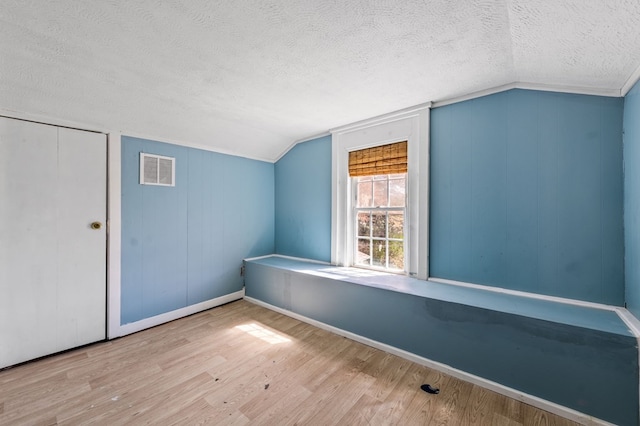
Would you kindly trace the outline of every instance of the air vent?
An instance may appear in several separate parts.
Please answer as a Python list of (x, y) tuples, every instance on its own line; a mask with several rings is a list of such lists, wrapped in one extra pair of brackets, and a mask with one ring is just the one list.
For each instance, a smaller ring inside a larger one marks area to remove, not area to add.
[(145, 153), (140, 153), (140, 184), (146, 185), (175, 186), (175, 158)]

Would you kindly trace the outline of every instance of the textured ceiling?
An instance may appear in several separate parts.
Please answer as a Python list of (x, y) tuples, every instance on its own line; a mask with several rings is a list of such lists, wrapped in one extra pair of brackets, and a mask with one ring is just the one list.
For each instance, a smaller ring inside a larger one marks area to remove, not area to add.
[(0, 5), (0, 110), (42, 116), (109, 130), (202, 146), (225, 152), (269, 160), (277, 158), (293, 141), (359, 120), (430, 101), (442, 100), (514, 82), (572, 86), (599, 91), (620, 91), (640, 65), (640, 2), (633, 0), (529, 0), (245, 0), (223, 1), (199, 0), (1, 0)]

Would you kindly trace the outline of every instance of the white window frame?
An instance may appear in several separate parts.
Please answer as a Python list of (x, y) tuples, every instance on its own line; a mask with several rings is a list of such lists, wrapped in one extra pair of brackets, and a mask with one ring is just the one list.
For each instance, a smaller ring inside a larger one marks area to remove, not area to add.
[(428, 278), (428, 227), (429, 223), (428, 210), (429, 188), (429, 115), (430, 103), (356, 123), (332, 130), (332, 219), (331, 262), (336, 265), (352, 267), (354, 255), (355, 223), (351, 179), (348, 174), (348, 154), (352, 151), (406, 140), (408, 144), (407, 195), (405, 224), (406, 252), (405, 268), (407, 275), (423, 279)]

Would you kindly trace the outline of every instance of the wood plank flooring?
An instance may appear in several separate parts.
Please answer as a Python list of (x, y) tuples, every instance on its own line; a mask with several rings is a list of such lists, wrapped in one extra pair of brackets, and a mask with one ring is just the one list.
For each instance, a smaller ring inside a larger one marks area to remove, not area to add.
[[(384, 352), (333, 334), (245, 301), (239, 301), (112, 341), (101, 343), (0, 371), (0, 425), (196, 425), (205, 424), (230, 425), (569, 425), (573, 422)], [(440, 394), (432, 396), (419, 389), (424, 382), (441, 388)]]

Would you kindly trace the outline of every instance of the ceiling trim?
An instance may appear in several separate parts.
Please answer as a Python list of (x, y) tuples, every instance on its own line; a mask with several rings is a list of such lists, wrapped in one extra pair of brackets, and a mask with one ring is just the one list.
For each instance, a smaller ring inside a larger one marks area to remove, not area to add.
[(333, 128), (328, 131), (332, 134), (337, 134), (354, 131), (364, 127), (369, 127), (375, 124), (382, 124), (389, 121), (395, 121), (400, 115), (404, 119), (409, 114), (418, 112), (432, 107), (432, 102), (427, 102), (420, 104), (395, 111), (366, 119), (334, 128)]
[(624, 97), (637, 81), (640, 81), (640, 65), (621, 89), (594, 88), (565, 85), (555, 85), (525, 82), (514, 82), (478, 91), (448, 99), (424, 103), (389, 113), (330, 129), (329, 131), (300, 139), (294, 142), (276, 158), (273, 162), (277, 162), (298, 144), (329, 135), (351, 131), (377, 123), (381, 123), (385, 121), (393, 121), (394, 117), (427, 108), (435, 108), (495, 94), (514, 89), (534, 90), (563, 93), (611, 97)]
[(324, 137), (332, 135), (329, 131), (321, 133), (300, 139), (296, 140), (291, 144), (279, 155), (273, 160), (273, 164), (277, 162), (282, 158), (292, 149), (297, 145), (301, 143), (307, 142)]
[(508, 84), (497, 86), (463, 95), (452, 98), (436, 101), (433, 102), (432, 107), (433, 108), (444, 106), (461, 102), (478, 98), (510, 90), (517, 88), (515, 83), (508, 83)]
[(621, 90), (621, 96), (626, 96), (627, 94), (640, 79), (640, 66), (637, 67), (633, 73), (632, 73), (623, 86)]
[(385, 114), (362, 120), (331, 129), (327, 132), (322, 133), (300, 139), (292, 143), (283, 153), (278, 156), (274, 162), (278, 161), (282, 158), (292, 149), (298, 144), (313, 140), (319, 138), (339, 133), (349, 132), (364, 127), (368, 127), (374, 124), (381, 124), (387, 121), (394, 121), (399, 116), (404, 116), (413, 112), (417, 112), (431, 107), (431, 102), (427, 102), (422, 104), (417, 105)]
[[(432, 108), (435, 108), (461, 102), (478, 98), (514, 89), (519, 89), (543, 91), (562, 93), (588, 95), (594, 96), (617, 97), (623, 96), (620, 89), (590, 88), (577, 86), (561, 85), (553, 85), (536, 83), (522, 82), (514, 82), (494, 87), (448, 99), (433, 102)], [(638, 72), (640, 73), (640, 67)]]
[(263, 162), (274, 163), (273, 159), (254, 156), (250, 156), (229, 150), (225, 150), (183, 140), (178, 140), (133, 132), (123, 131), (118, 132), (124, 137), (130, 137), (148, 140), (156, 142), (164, 143), (211, 152), (226, 155), (244, 158)]
[(544, 91), (572, 94), (577, 94), (594, 96), (613, 97), (621, 97), (620, 89), (602, 88), (587, 87), (564, 85), (554, 85), (537, 83), (521, 82), (515, 82), (516, 88), (521, 89)]
[(244, 155), (236, 152), (217, 149), (206, 145), (198, 144), (182, 140), (181, 141), (151, 135), (105, 128), (98, 126), (91, 125), (70, 120), (66, 120), (39, 114), (28, 113), (2, 108), (0, 108), (0, 116), (15, 119), (34, 122), (46, 125), (69, 128), (86, 131), (105, 134), (110, 134), (117, 133), (121, 135), (165, 143), (212, 152), (266, 162), (273, 163), (272, 159)]

